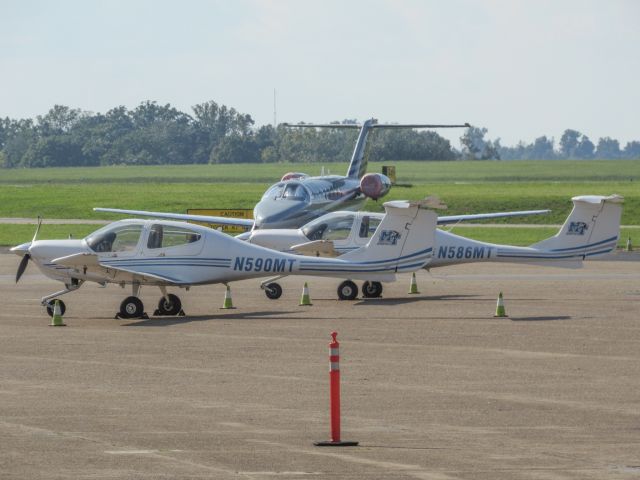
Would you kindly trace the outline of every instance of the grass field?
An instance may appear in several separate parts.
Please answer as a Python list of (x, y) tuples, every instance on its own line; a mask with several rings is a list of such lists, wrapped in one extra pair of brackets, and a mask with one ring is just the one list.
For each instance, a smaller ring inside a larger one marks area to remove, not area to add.
[[(407, 161), (399, 162), (370, 162), (368, 172), (380, 172), (383, 164), (395, 165), (398, 173), (398, 182), (407, 183), (500, 182), (561, 182), (640, 181), (640, 160), (565, 161), (480, 161), (424, 162)], [(275, 164), (225, 165), (191, 165), (125, 166), (0, 170), (0, 184), (34, 184), (49, 183), (76, 184), (100, 182), (105, 183), (144, 183), (149, 182), (172, 183), (201, 183), (234, 182), (272, 184), (286, 172), (293, 171), (319, 176), (322, 164), (296, 163), (279, 163)], [(331, 173), (343, 175), (347, 169), (347, 164), (333, 163), (324, 165)]]
[[(114, 215), (93, 213), (92, 208), (97, 206), (175, 212), (183, 212), (189, 208), (252, 208), (268, 186), (276, 181), (287, 171), (301, 171), (318, 175), (321, 166), (314, 164), (260, 164), (256, 165), (208, 165), (34, 169), (0, 170), (0, 217), (29, 217), (91, 219), (117, 219)], [(551, 214), (521, 219), (508, 219), (504, 223), (561, 224), (571, 208), (570, 197), (581, 194), (622, 194), (625, 198), (622, 225), (640, 225), (640, 160), (627, 161), (395, 162), (398, 183), (384, 200), (401, 199), (419, 199), (432, 194), (438, 195), (449, 207), (445, 214), (455, 214), (548, 208), (552, 210)], [(31, 238), (29, 226), (0, 225), (0, 245), (12, 245)], [(72, 225), (64, 231), (57, 226), (48, 226), (53, 236), (64, 237), (69, 233), (81, 236), (96, 228), (91, 225)], [(497, 229), (487, 229), (484, 240), (502, 243)], [(374, 211), (382, 211), (382, 202), (369, 201), (365, 208)], [(333, 173), (344, 173), (346, 165), (328, 164)], [(536, 240), (529, 231), (518, 244), (528, 244)], [(382, 163), (371, 163), (368, 171), (380, 171)], [(640, 245), (636, 230), (631, 230), (633, 244)]]

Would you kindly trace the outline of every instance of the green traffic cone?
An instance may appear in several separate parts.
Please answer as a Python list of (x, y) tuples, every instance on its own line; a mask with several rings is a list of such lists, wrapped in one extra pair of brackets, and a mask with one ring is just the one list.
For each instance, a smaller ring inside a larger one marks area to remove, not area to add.
[(496, 309), (496, 313), (495, 313), (494, 317), (507, 317), (504, 305), (503, 298), (503, 294), (504, 293), (500, 292), (498, 297)]
[(311, 306), (312, 304), (310, 298), (308, 286), (307, 282), (305, 282), (303, 289), (303, 290), (299, 305), (302, 306)]
[(63, 321), (59, 300), (56, 299), (54, 305), (53, 315), (51, 321), (50, 326), (66, 326), (66, 325)]
[(221, 309), (232, 309), (236, 308), (233, 305), (231, 294), (231, 290), (229, 285), (227, 285), (226, 288), (223, 306)]
[(415, 272), (413, 272), (412, 275), (410, 286), (409, 294), (418, 294), (421, 292), (419, 292), (417, 287), (416, 276)]

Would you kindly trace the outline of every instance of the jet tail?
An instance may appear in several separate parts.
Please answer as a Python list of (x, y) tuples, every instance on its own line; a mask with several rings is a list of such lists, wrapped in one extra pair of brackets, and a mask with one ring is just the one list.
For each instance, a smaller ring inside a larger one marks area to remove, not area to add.
[(365, 153), (368, 134), (375, 124), (377, 124), (377, 120), (372, 118), (364, 122), (360, 130), (356, 144), (352, 155), (347, 173), (347, 178), (359, 179), (363, 177), (367, 169), (367, 161), (365, 158)]

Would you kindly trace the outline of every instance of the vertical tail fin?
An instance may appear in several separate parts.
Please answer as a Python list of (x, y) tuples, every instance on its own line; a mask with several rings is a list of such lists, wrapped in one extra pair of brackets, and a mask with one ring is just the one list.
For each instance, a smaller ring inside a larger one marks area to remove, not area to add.
[(367, 167), (367, 162), (365, 158), (365, 152), (368, 135), (374, 124), (377, 124), (377, 120), (372, 118), (364, 122), (361, 128), (351, 159), (347, 173), (347, 177), (357, 179), (361, 178), (366, 173)]
[(552, 252), (569, 257), (579, 257), (586, 258), (611, 252), (616, 247), (620, 232), (620, 222), (622, 209), (623, 197), (618, 195), (604, 196), (589, 195), (573, 197), (574, 207), (561, 229), (556, 235), (530, 246), (532, 248)]
[(396, 272), (414, 271), (425, 265), (432, 256), (435, 242), (435, 233), (437, 221), (437, 215), (434, 211), (426, 209), (426, 202), (415, 202), (393, 201), (384, 203), (386, 214), (368, 243), (365, 247), (345, 254), (339, 258), (344, 261), (367, 264), (392, 266)]

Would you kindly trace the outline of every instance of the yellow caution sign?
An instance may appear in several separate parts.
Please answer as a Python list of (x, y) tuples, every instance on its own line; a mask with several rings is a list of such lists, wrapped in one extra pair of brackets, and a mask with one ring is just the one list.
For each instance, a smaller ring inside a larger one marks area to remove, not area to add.
[[(186, 214), (193, 215), (199, 215), (214, 216), (243, 219), (253, 219), (253, 210), (249, 209), (188, 209)], [(248, 230), (248, 228), (242, 226), (224, 225), (201, 222), (194, 222), (194, 223), (206, 226), (215, 229), (221, 229), (223, 232), (231, 234), (237, 234), (242, 233)]]
[(396, 184), (396, 167), (394, 166), (382, 166), (382, 174), (388, 177), (390, 180), (392, 184)]

